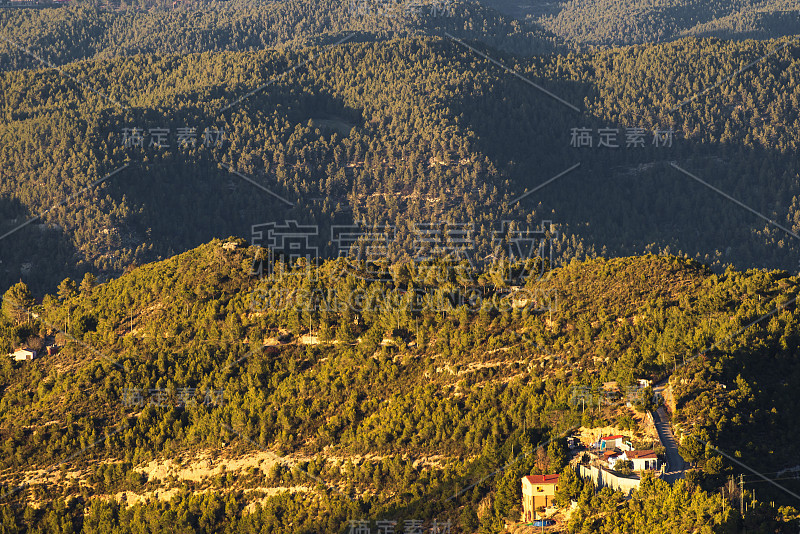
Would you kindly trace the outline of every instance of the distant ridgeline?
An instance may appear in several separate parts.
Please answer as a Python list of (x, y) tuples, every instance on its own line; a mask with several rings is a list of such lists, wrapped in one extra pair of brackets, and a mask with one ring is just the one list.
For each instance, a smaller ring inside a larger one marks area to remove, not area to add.
[(414, 38), (282, 51), (226, 52), (167, 56), (144, 54), (72, 63), (61, 69), (7, 71), (0, 79), (0, 141), (0, 289), (23, 279), (40, 296), (68, 275), (79, 280), (88, 270), (105, 279), (134, 265), (170, 256), (217, 237), (235, 235), (272, 247), (276, 230), (294, 225), (307, 229), (319, 258), (337, 257), (353, 239), (353, 233), (389, 235), (398, 257), (468, 250), (469, 262), (490, 261), (498, 246), (508, 249), (531, 232), (546, 230), (554, 264), (598, 254), (611, 256), (659, 252), (687, 255), (721, 272), (728, 266), (797, 269), (800, 220), (797, 132), (800, 128), (800, 46), (789, 41), (744, 42), (686, 39), (670, 44), (640, 46), (576, 55), (518, 58), (473, 43), (538, 85), (530, 86), (452, 39)]
[[(188, 0), (112, 2), (102, 4), (81, 0), (72, 0), (68, 6), (49, 9), (0, 9), (0, 71), (41, 67), (39, 59), (58, 65), (90, 58), (102, 59), (139, 54), (169, 55), (208, 52), (259, 50), (269, 48), (297, 48), (317, 44), (331, 44), (347, 36), (354, 41), (373, 41), (401, 37), (451, 34), (462, 38), (477, 39), (511, 52), (526, 54), (548, 53), (557, 49), (561, 40), (537, 25), (515, 20), (475, 1), (451, 0), (305, 0), (287, 2), (253, 2), (249, 0), (207, 1)], [(43, 8), (47, 4), (24, 4)]]
[(800, 27), (800, 3), (796, 0), (647, 0), (624, 2), (613, 0), (572, 0), (557, 2), (541, 0), (530, 0), (524, 3), (513, 0), (483, 0), (485, 4), (507, 14), (533, 22), (563, 39), (576, 45), (621, 45), (670, 41), (687, 36), (735, 39), (766, 39), (797, 34)]
[[(478, 39), (494, 47), (519, 54), (547, 53), (557, 49), (667, 42), (689, 36), (735, 39), (770, 39), (797, 34), (800, 23), (800, 2), (793, 0), (654, 0), (631, 2), (604, 0), (554, 2), (538, 0), (523, 2), (508, 0), (305, 0), (290, 2), (254, 2), (247, 0), (111, 0), (100, 2), (89, 0), (0, 0), (0, 28), (4, 37), (57, 64), (85, 58), (146, 53), (165, 54), (247, 50), (325, 42), (346, 32), (357, 32), (356, 41), (449, 33), (462, 38)], [(32, 56), (21, 58), (13, 51), (0, 48), (0, 70), (36, 65)]]

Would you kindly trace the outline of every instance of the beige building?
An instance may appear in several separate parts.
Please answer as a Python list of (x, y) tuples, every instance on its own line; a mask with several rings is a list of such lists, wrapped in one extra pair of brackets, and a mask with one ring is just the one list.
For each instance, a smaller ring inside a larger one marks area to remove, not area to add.
[(558, 486), (559, 474), (548, 474), (546, 475), (531, 475), (522, 478), (523, 521), (531, 521), (537, 518), (536, 510), (540, 507), (547, 507), (552, 505)]

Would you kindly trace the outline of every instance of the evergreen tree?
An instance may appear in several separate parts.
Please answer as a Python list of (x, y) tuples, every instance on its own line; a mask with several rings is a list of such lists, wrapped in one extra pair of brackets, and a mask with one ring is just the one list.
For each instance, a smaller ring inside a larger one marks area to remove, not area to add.
[(20, 281), (9, 289), (3, 296), (2, 306), (3, 314), (17, 325), (28, 319), (35, 302), (33, 296), (25, 283)]

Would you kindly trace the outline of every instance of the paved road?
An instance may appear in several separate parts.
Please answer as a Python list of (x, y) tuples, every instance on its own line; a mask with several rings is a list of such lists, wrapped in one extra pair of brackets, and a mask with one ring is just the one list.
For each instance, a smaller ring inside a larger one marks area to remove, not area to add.
[(678, 443), (671, 430), (669, 423), (669, 418), (663, 406), (656, 411), (652, 413), (654, 424), (661, 442), (666, 450), (667, 464), (667, 472), (663, 479), (671, 483), (679, 479), (683, 478), (685, 465), (683, 459), (680, 455), (678, 448)]

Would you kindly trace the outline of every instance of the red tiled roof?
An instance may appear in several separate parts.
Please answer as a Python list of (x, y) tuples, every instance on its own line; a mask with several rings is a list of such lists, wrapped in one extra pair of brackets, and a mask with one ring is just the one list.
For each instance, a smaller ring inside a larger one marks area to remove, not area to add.
[(529, 483), (542, 485), (543, 484), (558, 484), (559, 474), (547, 474), (545, 475), (531, 475), (524, 477)]
[(653, 459), (657, 458), (657, 454), (652, 450), (636, 450), (632, 451), (627, 451), (626, 456), (630, 459)]
[(612, 435), (614, 436), (602, 437), (600, 438), (602, 442), (603, 441), (608, 441), (617, 439), (621, 438), (625, 438), (624, 437), (623, 435)]
[(604, 458), (607, 459), (613, 456), (621, 455), (621, 453), (615, 450), (611, 450), (609, 451), (605, 451), (603, 454)]

